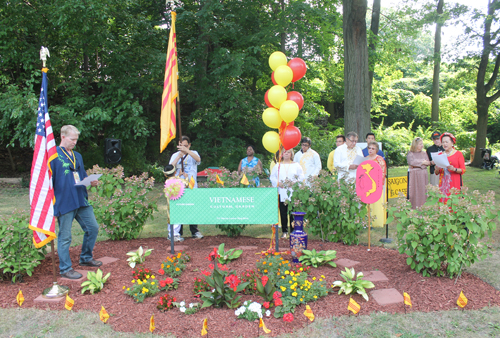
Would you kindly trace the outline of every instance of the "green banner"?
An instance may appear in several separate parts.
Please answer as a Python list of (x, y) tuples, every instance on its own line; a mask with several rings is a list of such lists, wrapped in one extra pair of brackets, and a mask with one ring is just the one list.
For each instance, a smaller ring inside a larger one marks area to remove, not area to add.
[(198, 189), (186, 189), (183, 196), (177, 200), (170, 201), (170, 216), (172, 224), (273, 224), (278, 223), (278, 193), (277, 188), (200, 188)]

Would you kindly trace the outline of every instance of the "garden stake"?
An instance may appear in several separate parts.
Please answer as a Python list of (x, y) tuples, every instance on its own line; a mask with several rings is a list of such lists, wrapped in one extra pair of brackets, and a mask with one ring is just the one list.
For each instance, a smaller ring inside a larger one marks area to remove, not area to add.
[(370, 234), (371, 222), (371, 217), (370, 204), (367, 205), (368, 213), (368, 250), (366, 251), (370, 251), (370, 236), (371, 232)]
[[(406, 310), (406, 305), (404, 301), (403, 302), (404, 309), (405, 311), (405, 315), (407, 313)], [(403, 289), (403, 293), (404, 295), (404, 291)]]
[(173, 224), (169, 224), (170, 230), (170, 234), (171, 250), (171, 254), (174, 254), (174, 239), (173, 232), (174, 234)]

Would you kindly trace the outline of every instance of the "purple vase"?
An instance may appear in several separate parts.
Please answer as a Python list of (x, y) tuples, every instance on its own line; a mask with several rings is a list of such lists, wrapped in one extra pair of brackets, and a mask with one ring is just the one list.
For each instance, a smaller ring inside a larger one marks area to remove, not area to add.
[(307, 233), (303, 231), (303, 225), (305, 212), (292, 212), (294, 219), (294, 231), (290, 235), (290, 244), (291, 254), (293, 259), (293, 263), (300, 263), (299, 258), (302, 254), (302, 250), (307, 249), (307, 245), (308, 237)]

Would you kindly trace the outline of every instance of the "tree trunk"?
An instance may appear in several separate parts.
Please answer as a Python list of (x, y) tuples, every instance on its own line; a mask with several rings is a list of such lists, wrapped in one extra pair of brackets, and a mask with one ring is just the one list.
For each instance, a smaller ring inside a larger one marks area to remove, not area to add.
[(353, 131), (362, 137), (370, 131), (370, 109), (371, 107), (370, 86), (368, 74), (368, 53), (366, 23), (367, 0), (343, 0), (343, 22), (344, 54), (344, 95), (345, 99), (344, 106), (344, 119), (345, 133)]
[[(280, 39), (281, 48), (281, 52), (285, 54), (286, 56), (286, 35), (284, 26), (284, 22), (281, 28)], [(284, 0), (280, 0), (281, 13), (283, 13), (285, 10), (285, 4)]]
[[(498, 6), (498, 0), (493, 0), (488, 2), (488, 14), (485, 19), (484, 25), (483, 48), (481, 56), (481, 60), (479, 65), (476, 84), (476, 96), (478, 120), (477, 123), (476, 146), (474, 160), (471, 165), (475, 167), (480, 167), (482, 163), (481, 152), (481, 148), (485, 148), (486, 144), (486, 140), (488, 119), (488, 111), (490, 104), (500, 97), (500, 90), (495, 92), (492, 96), (487, 96), (491, 89), (496, 88), (495, 83), (497, 79), (500, 66), (500, 53), (492, 48), (500, 42), (496, 41), (492, 43), (491, 38), (498, 35), (498, 31), (491, 33), (491, 27), (495, 12)], [(489, 79), (486, 81), (486, 74), (490, 60), (490, 54), (493, 54), (495, 58), (495, 65)]]
[(370, 87), (370, 98), (371, 94), (372, 88), (375, 63), (376, 57), (375, 59), (376, 46), (375, 42), (378, 37), (379, 27), (380, 16), (381, 0), (374, 0), (373, 3), (371, 23), (370, 31), (371, 29), (373, 36), (369, 45), (369, 49), (370, 57), (369, 61), (370, 63), (369, 77)]
[(437, 12), (438, 16), (436, 22), (435, 40), (434, 53), (434, 71), (433, 75), (432, 98), (432, 107), (431, 120), (433, 125), (436, 126), (439, 119), (439, 83), (440, 69), (441, 55), (440, 51), (441, 43), (441, 28), (443, 24), (442, 19), (444, 0), (439, 0), (437, 7)]

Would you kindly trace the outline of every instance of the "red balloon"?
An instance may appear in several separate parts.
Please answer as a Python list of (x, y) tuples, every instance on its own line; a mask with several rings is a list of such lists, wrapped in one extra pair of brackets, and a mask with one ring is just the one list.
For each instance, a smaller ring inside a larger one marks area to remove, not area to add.
[(293, 58), (295, 59), (291, 59), (288, 63), (288, 66), (292, 69), (293, 73), (293, 77), (292, 82), (295, 82), (302, 78), (306, 73), (307, 69), (305, 62), (300, 58)]
[(269, 102), (268, 95), (269, 89), (267, 92), (266, 90), (265, 97), (265, 102), (268, 107), (273, 108), (273, 105)]
[(287, 100), (291, 100), (297, 103), (299, 110), (303, 107), (304, 102), (304, 98), (303, 97), (299, 92), (295, 91), (291, 91), (287, 93)]
[(292, 125), (288, 125), (285, 129), (281, 134), (280, 136), (281, 142), (285, 150), (288, 150), (293, 148), (299, 144), (301, 139), (301, 134), (300, 130), (296, 127)]
[[(282, 133), (285, 129), (287, 125), (287, 124), (285, 121), (282, 121), (281, 126), (279, 127), (279, 131), (280, 137)], [(294, 121), (293, 121), (288, 124), (289, 125), (292, 126), (294, 126)]]
[(278, 84), (275, 80), (274, 76), (274, 72), (273, 70), (271, 77), (272, 81), (274, 85), (278, 85)]

